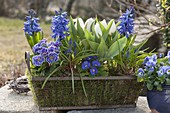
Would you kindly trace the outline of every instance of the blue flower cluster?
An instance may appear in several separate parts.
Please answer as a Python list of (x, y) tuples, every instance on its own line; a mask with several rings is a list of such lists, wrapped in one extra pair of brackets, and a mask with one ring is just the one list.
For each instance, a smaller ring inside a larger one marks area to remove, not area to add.
[(121, 15), (119, 19), (120, 23), (118, 27), (117, 28), (118, 32), (122, 35), (124, 35), (128, 38), (130, 35), (134, 33), (134, 16), (135, 14), (134, 7), (130, 7), (132, 8), (126, 10), (126, 13), (123, 13), (122, 17)]
[[(139, 68), (138, 72), (138, 76), (141, 77), (142, 77), (146, 74), (145, 73), (150, 75), (151, 74), (154, 72), (156, 72), (158, 76), (162, 76), (166, 74), (166, 75), (170, 75), (170, 66), (164, 66), (164, 63), (163, 62), (159, 64), (158, 65), (157, 59), (157, 55), (155, 54), (151, 56), (147, 56), (145, 59), (143, 63), (144, 65), (144, 69), (140, 68)], [(170, 53), (169, 51), (167, 57), (170, 58)]]
[(66, 20), (67, 14), (67, 12), (62, 12), (62, 9), (59, 10), (61, 11), (56, 11), (55, 14), (57, 15), (53, 16), (52, 20), (52, 24), (51, 28), (53, 35), (52, 33), (52, 38), (58, 38), (58, 40), (61, 40), (65, 38), (68, 34), (69, 29), (67, 25), (68, 25), (69, 22), (67, 18)]
[(38, 43), (33, 46), (33, 51), (35, 55), (36, 53), (36, 55), (32, 57), (32, 61), (35, 66), (40, 66), (45, 62), (49, 62), (47, 63), (52, 64), (54, 62), (58, 61), (59, 57), (60, 48), (61, 42), (58, 41), (47, 43), (47, 41), (48, 40), (44, 39), (42, 40)]
[(24, 22), (24, 29), (23, 29), (25, 33), (26, 33), (31, 36), (33, 35), (33, 32), (37, 32), (41, 31), (41, 28), (38, 26), (40, 26), (38, 22), (39, 20), (39, 18), (35, 18), (35, 11), (34, 10), (30, 10), (28, 11), (29, 15), (30, 16), (26, 16), (26, 22)]
[(98, 73), (98, 71), (97, 67), (100, 67), (101, 65), (99, 61), (97, 60), (97, 56), (90, 56), (85, 59), (84, 60), (82, 63), (82, 69), (85, 70), (89, 70), (91, 75), (94, 76)]

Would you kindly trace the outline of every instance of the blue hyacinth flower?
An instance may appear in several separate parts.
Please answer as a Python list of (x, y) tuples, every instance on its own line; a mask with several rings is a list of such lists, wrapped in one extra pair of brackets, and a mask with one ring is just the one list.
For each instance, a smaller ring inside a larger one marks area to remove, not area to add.
[(55, 14), (56, 13), (55, 17), (54, 15), (52, 19), (52, 24), (51, 28), (53, 35), (52, 33), (52, 38), (58, 38), (58, 41), (60, 41), (64, 39), (68, 34), (69, 28), (68, 29), (68, 24), (69, 22), (67, 18), (66, 20), (67, 14), (66, 12), (62, 12), (62, 10), (59, 11), (57, 12), (56, 10)]
[(141, 68), (139, 68), (138, 71), (138, 75), (139, 77), (143, 77), (144, 75), (144, 70)]
[(37, 55), (32, 57), (32, 61), (35, 66), (41, 66), (45, 60), (45, 58), (40, 55)]
[(101, 65), (99, 61), (97, 60), (96, 60), (92, 62), (92, 66), (97, 67), (99, 67)]
[(49, 53), (46, 58), (46, 60), (49, 64), (53, 64), (51, 63), (58, 61), (58, 57), (59, 57), (57, 53), (53, 52), (51, 53)]
[(93, 76), (97, 74), (98, 72), (97, 68), (96, 67), (92, 67), (90, 70), (90, 74)]
[(38, 22), (39, 22), (39, 18), (35, 18), (35, 13), (32, 9), (32, 11), (29, 11), (29, 16), (26, 16), (26, 22), (24, 22), (24, 29), (23, 29), (25, 33), (26, 33), (31, 36), (32, 36), (34, 32), (38, 32), (42, 30), (41, 29), (40, 26)]
[(84, 70), (89, 69), (91, 65), (89, 61), (84, 61), (82, 64), (82, 69)]
[(131, 8), (126, 10), (126, 13), (123, 13), (122, 17), (121, 15), (119, 19), (120, 23), (118, 27), (117, 28), (118, 32), (122, 35), (124, 35), (128, 38), (130, 35), (134, 33), (134, 9), (132, 6)]

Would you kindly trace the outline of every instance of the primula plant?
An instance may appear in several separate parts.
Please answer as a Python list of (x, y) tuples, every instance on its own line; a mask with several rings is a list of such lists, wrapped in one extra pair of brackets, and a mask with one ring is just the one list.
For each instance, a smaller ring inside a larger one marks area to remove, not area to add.
[(163, 57), (163, 54), (160, 54), (157, 58), (157, 55), (155, 54), (151, 56), (147, 56), (144, 61), (143, 64), (143, 68), (139, 68), (139, 69), (137, 73), (138, 78), (138, 82), (145, 82), (148, 89), (149, 90), (155, 89), (156, 90), (160, 90), (161, 92), (162, 88), (162, 85), (170, 85), (170, 50), (167, 55), (168, 56)]
[(25, 17), (27, 21), (24, 24), (24, 30), (29, 44), (32, 50), (31, 59), (30, 57), (31, 65), (31, 72), (33, 76), (47, 76), (46, 82), (50, 76), (65, 76), (72, 77), (72, 86), (74, 92), (74, 76), (78, 76), (82, 79), (83, 76), (93, 77), (98, 76), (103, 76), (126, 75), (134, 75), (136, 67), (140, 66), (140, 60), (144, 57), (140, 53), (140, 49), (145, 42), (142, 43), (134, 47), (134, 41), (136, 36), (134, 34), (134, 22), (135, 12), (133, 6), (120, 16), (117, 24), (116, 25), (114, 19), (112, 19), (108, 22), (105, 20), (100, 21), (96, 18), (97, 19), (89, 18), (84, 22), (81, 18), (73, 19), (71, 17), (67, 20), (67, 13), (61, 10), (55, 12), (55, 16), (52, 17), (52, 23), (51, 27), (52, 33), (51, 37), (54, 40), (48, 43), (46, 39), (43, 38), (42, 30), (39, 26), (38, 21), (39, 19), (35, 17), (35, 13), (33, 10), (29, 11), (29, 16)]

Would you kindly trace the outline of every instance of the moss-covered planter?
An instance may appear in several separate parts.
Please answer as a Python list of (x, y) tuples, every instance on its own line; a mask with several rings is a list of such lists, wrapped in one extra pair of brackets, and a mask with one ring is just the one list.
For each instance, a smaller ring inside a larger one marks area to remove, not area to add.
[(83, 77), (83, 79), (85, 87), (87, 94), (87, 98), (84, 94), (82, 86), (82, 83), (79, 77), (74, 77), (75, 87), (75, 92), (73, 95), (72, 88), (72, 82), (71, 77), (51, 77), (48, 81), (43, 89), (41, 88), (43, 83), (45, 79), (45, 77), (34, 77), (30, 79), (30, 82), (32, 86), (32, 90), (37, 104), (39, 106), (40, 110), (59, 110), (80, 109), (86, 109), (107, 108), (128, 107), (135, 107), (142, 85), (142, 84), (136, 82), (136, 78), (128, 76), (113, 76), (111, 77), (94, 77), (96, 78)]

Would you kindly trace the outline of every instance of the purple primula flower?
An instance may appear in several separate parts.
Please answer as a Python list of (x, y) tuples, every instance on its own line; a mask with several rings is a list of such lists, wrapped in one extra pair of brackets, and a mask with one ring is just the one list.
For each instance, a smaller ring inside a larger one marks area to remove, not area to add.
[(45, 60), (45, 58), (40, 55), (37, 55), (32, 57), (32, 61), (35, 66), (41, 66)]
[(168, 66), (166, 70), (166, 74), (169, 75), (170, 75), (170, 66)]
[(44, 57), (46, 57), (48, 54), (48, 49), (44, 47), (43, 46), (40, 52), (40, 54)]
[(92, 66), (99, 67), (101, 65), (99, 61), (97, 60), (96, 60), (92, 62)]
[(93, 58), (93, 56), (89, 56), (84, 60), (91, 61)]
[(29, 16), (26, 17), (26, 22), (24, 22), (24, 29), (23, 29), (25, 33), (26, 33), (31, 36), (32, 36), (34, 32), (38, 32), (42, 30), (41, 29), (39, 26), (41, 25), (38, 24), (39, 18), (35, 18), (35, 11), (31, 10), (29, 12)]
[(138, 75), (139, 77), (143, 77), (144, 75), (144, 70), (141, 68), (139, 68), (138, 71)]
[(53, 64), (51, 63), (58, 61), (59, 57), (57, 53), (53, 52), (52, 52), (48, 54), (46, 58), (46, 60), (49, 64)]
[(155, 66), (157, 62), (157, 57), (155, 53), (154, 56), (153, 54), (150, 58), (149, 56), (145, 58), (144, 62), (142, 63), (148, 67), (154, 67)]
[(46, 39), (42, 39), (39, 43), (42, 47), (47, 47), (48, 45), (47, 44), (47, 40)]
[(53, 52), (57, 51), (56, 50), (56, 47), (54, 46), (49, 46), (48, 49), (48, 53)]
[(158, 70), (160, 71), (157, 71), (158, 76), (163, 76), (165, 72), (164, 73), (164, 68), (163, 67)]
[(90, 70), (90, 74), (93, 76), (97, 74), (98, 72), (97, 68), (96, 67), (92, 67)]
[(170, 75), (170, 66), (163, 66), (159, 68), (162, 69), (164, 72), (165, 73), (168, 75)]
[(84, 70), (89, 69), (91, 65), (89, 61), (84, 61), (82, 64), (82, 69)]
[(61, 8), (59, 12), (56, 11), (55, 13), (56, 13), (55, 17), (54, 15), (52, 19), (52, 24), (51, 29), (53, 33), (52, 36), (52, 38), (58, 38), (58, 42), (59, 41), (65, 38), (68, 34), (69, 28), (68, 29), (68, 24), (69, 22), (67, 18), (66, 20), (67, 14), (68, 13), (64, 12), (62, 14), (62, 12)]
[(39, 54), (42, 48), (40, 44), (38, 43), (34, 45), (32, 51), (33, 49), (34, 54)]
[(161, 58), (165, 55), (162, 53), (160, 53), (158, 54), (159, 58)]
[(122, 35), (124, 35), (128, 38), (130, 35), (134, 33), (134, 7), (130, 7), (132, 8), (126, 10), (126, 13), (123, 13), (122, 17), (121, 15), (119, 19), (120, 23), (118, 27), (117, 28), (118, 32)]
[(154, 72), (154, 67), (150, 67), (148, 68), (149, 72), (150, 73)]

